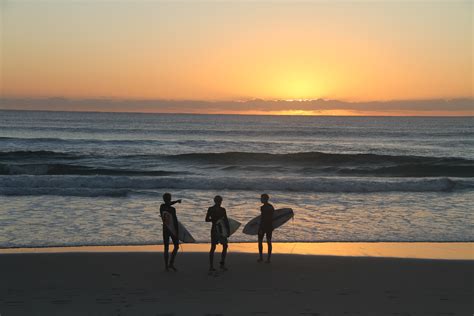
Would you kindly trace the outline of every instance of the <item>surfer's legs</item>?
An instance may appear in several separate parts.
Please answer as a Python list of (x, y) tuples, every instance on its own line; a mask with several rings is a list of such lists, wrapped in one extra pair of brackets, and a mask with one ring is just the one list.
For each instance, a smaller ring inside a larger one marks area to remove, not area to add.
[(267, 243), (268, 249), (268, 253), (267, 262), (269, 263), (271, 259), (272, 251), (272, 231), (267, 231), (266, 234)]
[(163, 237), (164, 249), (164, 253), (165, 269), (168, 270), (168, 266), (169, 252), (169, 236), (165, 230), (163, 230)]
[(209, 270), (211, 271), (215, 271), (213, 263), (214, 255), (218, 242), (218, 234), (217, 229), (215, 225), (213, 225), (211, 229), (211, 248), (209, 254), (210, 267)]
[(221, 256), (221, 260), (220, 264), (222, 266), (220, 267), (225, 266), (225, 260), (227, 253), (228, 248), (228, 244), (227, 243), (223, 243), (222, 245), (223, 247)]
[(169, 263), (170, 268), (171, 267), (174, 267), (174, 263), (176, 255), (179, 249), (179, 244), (174, 244), (173, 250), (171, 256)]
[(272, 250), (272, 231), (270, 230), (266, 231), (262, 230), (258, 232), (258, 240), (259, 258), (258, 260), (259, 262), (263, 261), (263, 239), (265, 235), (266, 237), (267, 245), (268, 249), (268, 253), (267, 262), (270, 262), (271, 258)]
[(174, 245), (170, 260), (169, 265), (169, 267), (176, 271), (176, 269), (174, 266), (174, 264), (175, 258), (179, 249), (179, 240), (176, 238), (172, 236), (173, 245)]
[(263, 231), (259, 231), (258, 234), (258, 244), (259, 256), (259, 260), (257, 261), (261, 262), (263, 259), (263, 241), (264, 233)]
[(211, 243), (211, 248), (209, 254), (209, 260), (210, 266), (209, 270), (214, 270), (213, 262), (215, 250), (216, 250), (216, 245), (215, 243)]

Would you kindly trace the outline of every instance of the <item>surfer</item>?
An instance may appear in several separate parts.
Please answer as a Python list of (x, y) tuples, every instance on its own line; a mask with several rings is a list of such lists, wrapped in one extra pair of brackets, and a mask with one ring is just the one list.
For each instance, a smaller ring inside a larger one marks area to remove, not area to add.
[[(171, 201), (172, 198), (170, 193), (164, 193), (163, 196), (164, 203), (160, 207), (160, 215), (163, 221), (163, 233), (164, 253), (165, 267), (166, 271), (172, 270), (177, 271), (174, 265), (175, 258), (179, 248), (178, 229), (178, 220), (176, 214), (176, 209), (172, 205), (176, 203), (181, 203), (181, 200)], [(171, 237), (174, 247), (171, 256), (171, 258), (168, 262), (169, 254), (169, 247), (170, 239)], [(174, 227), (174, 232), (171, 231), (166, 224), (171, 219)]]
[(226, 209), (221, 206), (223, 200), (221, 196), (218, 195), (214, 197), (214, 206), (208, 208), (208, 210), (205, 219), (206, 222), (212, 222), (211, 233), (211, 248), (209, 254), (210, 266), (209, 271), (216, 271), (213, 263), (214, 255), (216, 248), (217, 244), (221, 243), (223, 247), (222, 250), (220, 265), (220, 268), (225, 271), (227, 269), (225, 265), (225, 260), (227, 252), (228, 246), (228, 235), (230, 231), (230, 227), (228, 217), (227, 219)]
[(263, 204), (260, 209), (261, 211), (261, 220), (259, 225), (258, 236), (258, 241), (259, 257), (258, 262), (263, 262), (263, 240), (265, 234), (267, 242), (268, 248), (268, 255), (266, 263), (271, 263), (272, 245), (273, 219), (273, 215), (275, 210), (273, 206), (269, 202), (269, 194), (261, 194), (261, 201)]

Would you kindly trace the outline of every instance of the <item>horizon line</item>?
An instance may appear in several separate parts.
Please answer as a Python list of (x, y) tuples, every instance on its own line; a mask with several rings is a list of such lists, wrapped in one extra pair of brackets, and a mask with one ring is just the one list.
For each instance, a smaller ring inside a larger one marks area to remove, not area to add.
[(88, 111), (76, 110), (56, 110), (40, 109), (36, 110), (26, 109), (0, 109), (0, 112), (13, 112), (17, 111), (28, 112), (45, 112), (68, 113), (78, 113), (101, 114), (144, 114), (167, 115), (196, 115), (235, 116), (289, 116), (312, 117), (402, 117), (435, 118), (465, 118), (474, 117), (474, 114), (470, 115), (340, 115), (308, 114), (262, 114), (240, 113), (203, 113), (181, 112), (150, 112), (128, 111), (94, 111), (86, 110)]
[(223, 102), (251, 102), (255, 101), (266, 102), (306, 102), (319, 101), (353, 103), (365, 103), (378, 102), (382, 103), (389, 102), (424, 101), (442, 101), (465, 100), (467, 99), (474, 100), (474, 96), (439, 97), (402, 98), (382, 99), (354, 100), (324, 97), (310, 98), (293, 98), (289, 99), (279, 98), (267, 98), (255, 97), (227, 99), (219, 99), (179, 98), (146, 98), (128, 97), (106, 96), (86, 96), (82, 97), (78, 96), (18, 96), (0, 95), (0, 100), (5, 99), (32, 100), (43, 100), (47, 99), (62, 100), (72, 100), (76, 101), (83, 100), (98, 100), (121, 101), (154, 101), (177, 102), (206, 102), (210, 103)]
[(141, 113), (203, 114), (232, 115), (313, 116), (432, 116), (458, 116), (467, 117), (474, 116), (474, 111), (472, 106), (474, 98), (470, 97), (447, 99), (424, 99), (354, 102), (328, 99), (308, 99), (276, 100), (254, 99), (235, 101), (176, 100), (170, 99), (151, 99), (87, 98), (50, 97), (34, 98), (16, 98), (0, 97), (0, 109), (9, 110), (37, 110), (75, 112)]

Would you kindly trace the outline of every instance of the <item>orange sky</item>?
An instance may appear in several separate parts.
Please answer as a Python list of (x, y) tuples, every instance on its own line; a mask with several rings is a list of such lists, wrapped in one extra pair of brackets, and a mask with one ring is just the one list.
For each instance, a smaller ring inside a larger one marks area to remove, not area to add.
[[(351, 101), (424, 99), (473, 97), (473, 34), (471, 1), (421, 2), (352, 1), (264, 2), (210, 2), (192, 1), (172, 2), (150, 1), (86, 1), (68, 2), (39, 0), (35, 2), (5, 1), (1, 2), (1, 95), (5, 97), (46, 97), (205, 100), (290, 99), (310, 99), (325, 98)], [(289, 114), (317, 114), (312, 112), (288, 108)]]

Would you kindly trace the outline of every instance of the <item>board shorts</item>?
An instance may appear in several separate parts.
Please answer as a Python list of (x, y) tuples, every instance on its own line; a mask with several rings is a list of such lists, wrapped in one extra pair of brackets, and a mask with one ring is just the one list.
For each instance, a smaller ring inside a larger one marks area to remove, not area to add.
[(228, 241), (227, 237), (223, 236), (218, 232), (218, 231), (214, 224), (213, 227), (211, 229), (211, 243), (214, 244), (224, 244), (228, 243)]
[(260, 230), (259, 228), (258, 235), (259, 239), (263, 239), (263, 238), (266, 234), (266, 238), (271, 240), (272, 238), (273, 228), (263, 227)]

